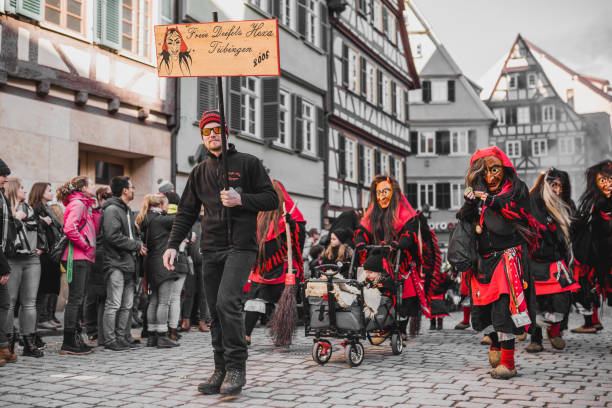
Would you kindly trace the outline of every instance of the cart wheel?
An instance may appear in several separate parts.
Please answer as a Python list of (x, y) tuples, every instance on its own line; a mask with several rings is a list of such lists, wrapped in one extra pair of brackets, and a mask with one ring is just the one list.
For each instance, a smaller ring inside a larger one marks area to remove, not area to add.
[(393, 334), (392, 335), (391, 342), (392, 352), (394, 355), (398, 355), (402, 353), (403, 349), (403, 340), (400, 334), (399, 333), (395, 333)]
[(345, 357), (349, 365), (353, 367), (359, 366), (363, 362), (364, 356), (364, 349), (362, 343), (354, 343), (348, 344), (345, 348)]
[(313, 360), (319, 364), (322, 365), (326, 364), (330, 359), (332, 354), (332, 347), (330, 342), (326, 340), (319, 340), (313, 344), (312, 353)]

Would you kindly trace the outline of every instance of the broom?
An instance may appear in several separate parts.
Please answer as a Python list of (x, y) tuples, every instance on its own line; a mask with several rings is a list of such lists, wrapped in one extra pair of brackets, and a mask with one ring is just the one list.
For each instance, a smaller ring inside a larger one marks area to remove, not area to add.
[[(285, 286), (273, 315), (270, 327), (270, 334), (275, 346), (290, 346), (297, 319), (295, 274), (293, 270), (293, 263), (290, 224), (286, 221), (285, 230), (287, 245), (287, 260), (288, 264), (287, 271), (285, 278)], [(285, 206), (283, 203), (283, 212), (287, 215)]]

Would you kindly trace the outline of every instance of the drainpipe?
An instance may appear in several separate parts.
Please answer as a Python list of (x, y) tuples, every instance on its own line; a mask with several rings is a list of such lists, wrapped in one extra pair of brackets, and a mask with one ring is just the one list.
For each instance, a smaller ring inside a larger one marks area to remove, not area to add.
[[(180, 78), (175, 78), (174, 81), (175, 88), (174, 97), (174, 123), (170, 130), (171, 130), (171, 169), (170, 180), (176, 187), (177, 166), (177, 139), (181, 124), (180, 109), (181, 103)], [(183, 6), (183, 0), (177, 0), (175, 3), (175, 15), (174, 22), (178, 24), (182, 18)]]
[(328, 8), (328, 37), (327, 77), (328, 77), (327, 91), (325, 99), (325, 110), (324, 114), (325, 120), (325, 127), (326, 137), (323, 138), (327, 146), (324, 161), (324, 201), (321, 207), (321, 229), (324, 229), (325, 224), (324, 223), (329, 203), (329, 145), (329, 123), (328, 118), (333, 114), (334, 106), (334, 100), (333, 96), (334, 92), (333, 69), (334, 68), (333, 37), (332, 20), (334, 17), (333, 13), (330, 13)]

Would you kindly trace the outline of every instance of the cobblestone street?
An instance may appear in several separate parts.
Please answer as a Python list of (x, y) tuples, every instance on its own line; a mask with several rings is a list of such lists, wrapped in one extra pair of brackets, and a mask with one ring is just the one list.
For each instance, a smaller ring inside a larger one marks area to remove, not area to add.
[[(538, 355), (529, 355), (523, 351), (528, 342), (520, 342), (517, 359), (520, 376), (508, 381), (491, 379), (487, 362), (487, 347), (478, 344), (479, 336), (473, 330), (457, 331), (452, 329), (460, 317), (456, 312), (446, 320), (443, 332), (429, 332), (425, 320), (423, 334), (409, 341), (401, 356), (393, 356), (388, 342), (379, 347), (367, 346), (365, 359), (361, 367), (349, 368), (339, 345), (327, 365), (319, 366), (313, 362), (311, 355), (312, 338), (306, 338), (300, 333), (289, 351), (276, 350), (265, 337), (263, 329), (256, 329), (248, 363), (247, 385), (239, 399), (229, 402), (198, 394), (196, 387), (213, 367), (209, 333), (187, 332), (178, 348), (165, 350), (143, 348), (125, 352), (112, 352), (99, 348), (89, 356), (59, 356), (60, 336), (45, 336), (49, 344), (46, 357), (37, 359), (20, 356), (18, 362), (1, 368), (0, 405), (8, 407), (89, 407), (93, 406), (132, 407), (199, 407), (204, 406), (259, 407), (442, 406), (466, 407), (505, 406), (544, 406), (553, 407), (612, 406), (612, 356), (610, 352), (612, 319), (606, 315), (604, 321), (605, 330), (597, 335), (567, 334), (568, 348), (562, 352), (553, 352), (548, 341), (544, 343), (546, 351)], [(570, 328), (578, 324), (577, 315), (571, 315)]]

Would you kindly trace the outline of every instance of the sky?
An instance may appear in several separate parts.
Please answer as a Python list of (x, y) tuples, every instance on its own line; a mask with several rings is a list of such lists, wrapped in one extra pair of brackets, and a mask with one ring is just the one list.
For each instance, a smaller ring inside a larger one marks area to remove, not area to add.
[(594, 76), (612, 81), (612, 0), (412, 0), (429, 23), (437, 37), (445, 46), (465, 75), (476, 82), (504, 55), (509, 51), (518, 33), (580, 74)]

